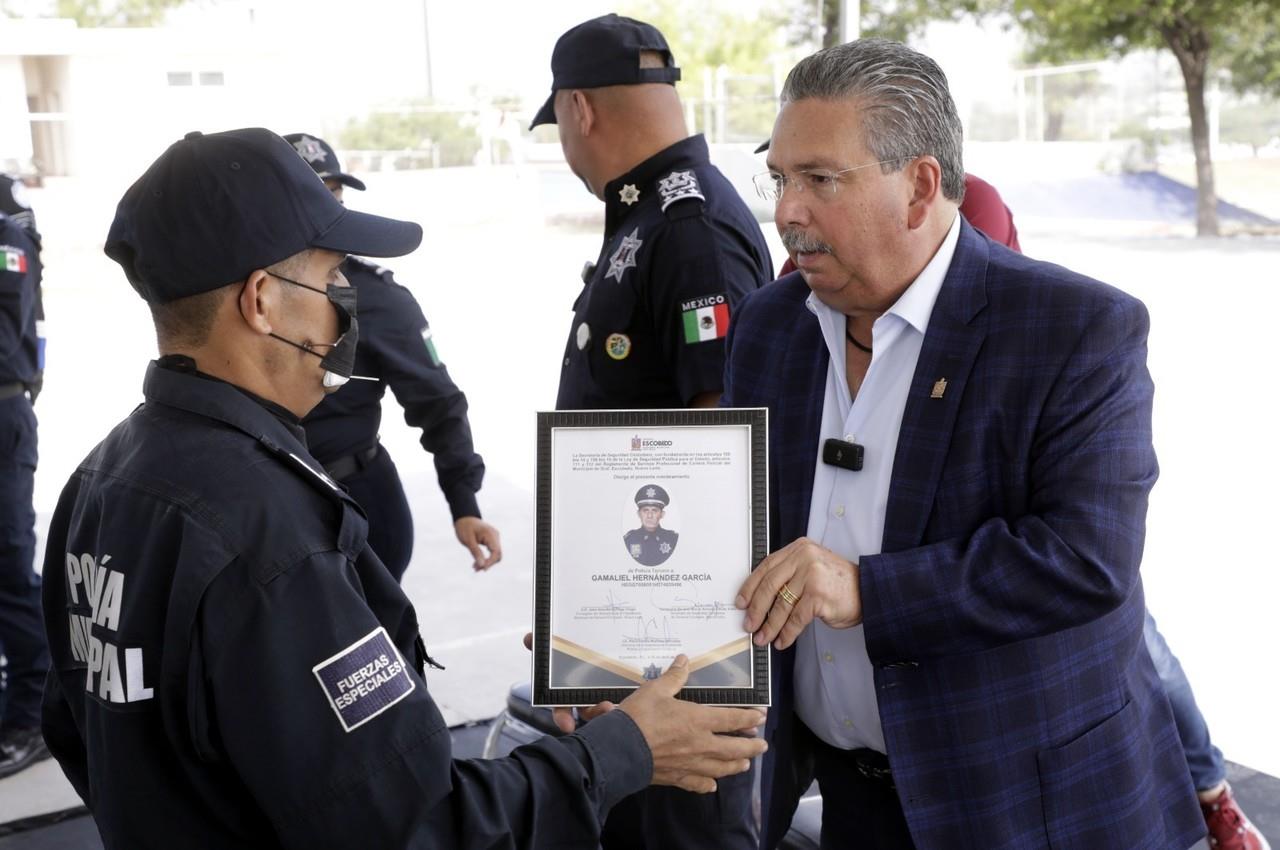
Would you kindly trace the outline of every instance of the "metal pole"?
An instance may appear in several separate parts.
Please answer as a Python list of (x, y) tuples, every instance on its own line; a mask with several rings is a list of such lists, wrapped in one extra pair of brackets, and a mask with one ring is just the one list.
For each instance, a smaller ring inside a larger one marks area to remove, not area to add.
[(1028, 138), (1027, 133), (1027, 113), (1026, 90), (1026, 73), (1019, 72), (1017, 75), (1016, 99), (1018, 112), (1018, 139), (1022, 142), (1026, 142)]
[(845, 43), (858, 39), (860, 32), (860, 0), (840, 0), (840, 43)]
[(434, 100), (433, 79), (431, 54), (428, 4), (428, 0), (422, 0), (422, 14), (423, 26), (426, 81), (426, 91), (428, 100)]

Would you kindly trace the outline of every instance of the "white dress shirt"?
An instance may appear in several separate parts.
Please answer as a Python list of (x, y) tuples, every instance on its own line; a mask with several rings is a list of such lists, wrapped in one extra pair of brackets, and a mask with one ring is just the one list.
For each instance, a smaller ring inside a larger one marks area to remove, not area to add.
[[(846, 374), (846, 317), (810, 295), (806, 304), (816, 315), (830, 353), (807, 536), (837, 554), (854, 562), (881, 551), (890, 481), (907, 396), (931, 314), (954, 253), (961, 225), (958, 214), (935, 256), (889, 310), (873, 323), (871, 362), (856, 398), (851, 400)], [(821, 740), (842, 749), (869, 748), (885, 753), (886, 748), (862, 625), (837, 631), (816, 620), (797, 638), (795, 670), (795, 709), (803, 721)], [(831, 436), (864, 446), (863, 468), (855, 472), (822, 463), (821, 445)]]

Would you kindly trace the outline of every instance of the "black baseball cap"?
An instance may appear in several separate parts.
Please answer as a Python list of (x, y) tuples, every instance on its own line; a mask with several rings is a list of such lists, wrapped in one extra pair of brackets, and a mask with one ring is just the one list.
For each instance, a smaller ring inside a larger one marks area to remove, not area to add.
[[(665, 39), (659, 30), (649, 24), (610, 13), (575, 26), (559, 38), (553, 51), (551, 64), (553, 75), (552, 93), (534, 118), (530, 130), (542, 124), (555, 124), (554, 101), (556, 91), (563, 89), (582, 89), (651, 83), (674, 83), (682, 78)], [(665, 68), (640, 68), (640, 55), (644, 50), (663, 54)]]
[(127, 191), (120, 201), (105, 244), (105, 254), (122, 266), (131, 285), (148, 303), (162, 303), (209, 291), (243, 279), (254, 269), (267, 267), (311, 247), (372, 257), (392, 257), (411, 253), (421, 243), (422, 229), (418, 224), (352, 211), (336, 200), (311, 168), (283, 138), (266, 129), (250, 128), (205, 135), (194, 131), (169, 147)]
[(290, 143), (299, 154), (323, 180), (331, 179), (337, 181), (343, 185), (361, 191), (367, 190), (364, 182), (353, 176), (342, 171), (339, 159), (331, 146), (326, 141), (316, 136), (302, 133), (287, 134), (283, 138)]
[(35, 240), (40, 242), (33, 211), (26, 196), (25, 185), (19, 177), (4, 173), (0, 173), (0, 210), (13, 221), (29, 232)]

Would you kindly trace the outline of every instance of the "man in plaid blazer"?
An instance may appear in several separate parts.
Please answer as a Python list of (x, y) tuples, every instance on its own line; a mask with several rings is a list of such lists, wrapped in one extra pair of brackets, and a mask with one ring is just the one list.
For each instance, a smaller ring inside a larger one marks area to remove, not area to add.
[(1148, 493), (1158, 473), (1151, 441), (1152, 383), (1145, 364), (1148, 318), (1142, 303), (1101, 283), (1009, 251), (972, 229), (956, 212), (964, 191), (960, 124), (942, 72), (932, 60), (894, 42), (866, 39), (825, 50), (799, 63), (786, 80), (760, 192), (777, 203), (777, 226), (799, 271), (748, 296), (729, 331), (724, 405), (769, 407), (771, 538), (776, 548), (744, 585), (738, 601), (757, 643), (776, 647), (769, 745), (763, 769), (763, 847), (776, 847), (806, 786), (816, 777), (823, 794), (822, 848), (1187, 848), (1204, 832), (1169, 708), (1142, 640), (1143, 597), (1139, 574)]

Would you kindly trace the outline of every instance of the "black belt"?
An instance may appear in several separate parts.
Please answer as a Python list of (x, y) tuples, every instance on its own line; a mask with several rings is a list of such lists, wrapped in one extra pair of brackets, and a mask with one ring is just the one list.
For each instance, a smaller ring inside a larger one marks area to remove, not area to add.
[(346, 479), (364, 469), (377, 457), (380, 445), (376, 442), (370, 448), (348, 455), (339, 458), (325, 465), (325, 469), (332, 478), (338, 481)]
[(865, 778), (894, 787), (890, 766), (886, 755), (875, 750), (866, 748), (842, 751), (847, 760), (851, 762), (856, 771)]
[(7, 384), (0, 384), (0, 400), (5, 400), (23, 394), (27, 391), (26, 385), (22, 382), (16, 382)]

